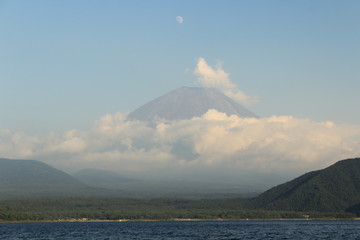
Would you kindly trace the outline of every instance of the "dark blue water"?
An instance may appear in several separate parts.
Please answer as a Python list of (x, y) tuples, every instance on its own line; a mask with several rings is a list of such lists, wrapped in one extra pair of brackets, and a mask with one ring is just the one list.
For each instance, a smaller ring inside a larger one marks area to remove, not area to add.
[(107, 222), (59, 223), (0, 223), (0, 239), (293, 239), (360, 239), (360, 221), (205, 221), (183, 222)]

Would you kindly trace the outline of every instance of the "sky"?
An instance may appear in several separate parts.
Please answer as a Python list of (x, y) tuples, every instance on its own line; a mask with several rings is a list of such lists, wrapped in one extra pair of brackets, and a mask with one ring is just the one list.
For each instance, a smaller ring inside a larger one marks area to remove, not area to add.
[[(108, 163), (119, 161), (130, 170), (139, 172), (144, 160), (153, 169), (171, 165), (174, 170), (187, 161), (172, 155), (170, 149), (175, 142), (187, 140), (190, 150), (201, 156), (187, 169), (213, 169), (214, 163), (224, 166), (225, 172), (237, 165), (245, 167), (234, 159), (251, 159), (250, 169), (271, 165), (280, 172), (286, 164), (297, 173), (332, 163), (338, 158), (359, 156), (360, 138), (358, 132), (360, 124), (360, 113), (357, 109), (360, 97), (360, 2), (356, 0), (337, 1), (329, 0), (310, 1), (258, 0), (144, 1), (107, 1), (79, 0), (50, 1), (0, 0), (0, 156), (6, 157), (39, 159), (63, 167), (82, 163), (94, 166), (107, 154)], [(233, 118), (214, 112), (193, 121), (158, 126), (155, 130), (137, 123), (124, 122), (126, 114), (155, 98), (182, 86), (199, 87), (216, 87), (235, 99), (262, 118), (253, 122)], [(236, 144), (225, 151), (223, 147), (214, 154), (214, 146), (230, 146), (228, 142), (211, 142), (210, 137), (222, 136), (245, 145)], [(148, 148), (135, 147), (140, 138), (154, 137)], [(197, 125), (204, 132), (196, 136), (188, 132)], [(173, 133), (172, 138), (165, 134), (163, 128)], [(250, 129), (249, 124), (257, 127), (250, 132), (242, 129)], [(247, 146), (244, 135), (252, 137)], [(132, 123), (139, 127), (136, 131), (131, 131)], [(213, 118), (223, 120), (215, 123)], [(147, 161), (143, 155), (149, 156)]]

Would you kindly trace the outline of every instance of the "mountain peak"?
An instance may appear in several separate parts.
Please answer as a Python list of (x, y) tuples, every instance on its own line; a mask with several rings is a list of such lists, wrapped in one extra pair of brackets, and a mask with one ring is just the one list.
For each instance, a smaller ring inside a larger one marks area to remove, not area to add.
[(246, 118), (253, 117), (257, 118), (256, 115), (242, 106), (234, 100), (220, 92), (219, 90), (212, 88), (188, 87), (181, 87), (155, 99), (149, 102), (135, 110), (128, 115), (128, 120), (138, 120), (151, 122), (157, 119), (175, 120), (184, 119), (190, 119), (194, 117), (198, 117), (204, 114), (210, 109), (214, 109), (220, 112), (226, 113), (228, 115), (235, 115)]

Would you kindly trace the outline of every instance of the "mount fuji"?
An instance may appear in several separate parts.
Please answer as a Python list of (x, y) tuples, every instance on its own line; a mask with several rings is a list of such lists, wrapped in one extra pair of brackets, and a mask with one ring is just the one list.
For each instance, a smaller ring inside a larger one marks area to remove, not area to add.
[(158, 119), (165, 120), (172, 120), (189, 119), (201, 116), (211, 109), (215, 109), (228, 115), (236, 115), (243, 118), (258, 118), (258, 116), (242, 106), (237, 102), (216, 89), (212, 88), (186, 87), (181, 87), (149, 102), (135, 110), (128, 115), (128, 120), (137, 120), (151, 122)]

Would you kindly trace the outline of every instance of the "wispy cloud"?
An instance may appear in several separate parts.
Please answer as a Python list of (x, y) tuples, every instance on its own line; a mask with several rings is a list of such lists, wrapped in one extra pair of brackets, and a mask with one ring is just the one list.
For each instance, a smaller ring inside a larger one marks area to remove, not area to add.
[(202, 86), (210, 88), (216, 88), (223, 92), (226, 95), (240, 102), (245, 105), (250, 105), (256, 103), (259, 99), (256, 97), (247, 95), (238, 88), (229, 78), (229, 74), (225, 72), (220, 64), (214, 67), (209, 66), (207, 62), (206, 62), (204, 58), (199, 58), (197, 61), (197, 65), (193, 73), (198, 77), (198, 81)]

